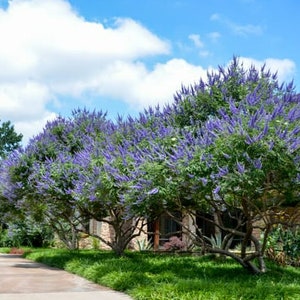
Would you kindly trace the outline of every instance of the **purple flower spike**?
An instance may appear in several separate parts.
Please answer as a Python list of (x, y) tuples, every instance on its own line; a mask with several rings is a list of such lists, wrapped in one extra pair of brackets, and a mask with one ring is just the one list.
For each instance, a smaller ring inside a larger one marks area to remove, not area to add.
[(220, 192), (221, 188), (221, 186), (217, 186), (213, 191), (213, 194), (218, 194)]
[(201, 179), (203, 186), (206, 186), (208, 182), (209, 181), (205, 178), (201, 178)]
[(237, 162), (237, 169), (240, 174), (243, 174), (245, 171), (245, 166), (241, 163)]
[(153, 188), (152, 190), (148, 191), (147, 195), (148, 194), (149, 195), (153, 195), (158, 193), (159, 191), (159, 189), (157, 188)]
[(262, 167), (262, 163), (260, 159), (257, 159), (253, 161), (253, 164), (256, 169), (261, 169)]

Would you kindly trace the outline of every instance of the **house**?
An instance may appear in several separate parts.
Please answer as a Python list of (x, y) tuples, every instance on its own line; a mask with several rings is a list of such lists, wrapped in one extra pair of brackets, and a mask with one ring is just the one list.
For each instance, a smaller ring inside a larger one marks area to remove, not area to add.
[[(166, 214), (161, 215), (159, 218), (147, 224), (147, 229), (142, 232), (140, 236), (137, 237), (130, 243), (129, 248), (134, 249), (139, 249), (139, 242), (144, 243), (151, 244), (154, 250), (163, 249), (165, 243), (169, 241), (170, 237), (176, 236), (183, 241), (187, 248), (193, 244), (193, 236), (197, 235), (197, 231), (201, 230), (202, 234), (208, 237), (213, 236), (219, 232), (212, 223), (207, 220), (213, 219), (212, 214), (204, 213), (198, 214), (199, 217), (196, 218), (196, 224), (194, 224), (193, 219), (187, 215), (185, 216), (178, 212), (173, 215), (177, 218), (181, 219), (181, 225), (170, 216)], [(107, 223), (94, 220), (90, 220), (89, 233), (92, 235), (100, 236), (107, 240), (111, 240), (114, 233), (113, 229)], [(103, 243), (100, 243), (100, 249), (109, 249), (109, 247)], [(233, 247), (240, 242), (240, 238), (236, 238), (233, 242)], [(229, 224), (229, 226), (233, 226), (236, 224)]]
[[(154, 250), (163, 249), (164, 244), (169, 241), (169, 238), (173, 236), (177, 236), (183, 241), (187, 248), (193, 244), (193, 235), (197, 235), (199, 230), (201, 230), (202, 234), (209, 238), (221, 234), (222, 238), (226, 234), (222, 232), (211, 222), (209, 220), (213, 220), (214, 216), (208, 213), (198, 212), (195, 222), (190, 216), (185, 216), (180, 213), (174, 213), (175, 217), (182, 220), (180, 224), (167, 214), (163, 214), (157, 219), (147, 224), (147, 229), (142, 232), (141, 235), (136, 238), (130, 243), (129, 248), (139, 250), (138, 240), (141, 243), (151, 244)], [(89, 229), (90, 234), (104, 237), (107, 241), (113, 237), (114, 231), (107, 223), (94, 220), (90, 220)], [(275, 224), (283, 220), (295, 224), (300, 224), (300, 219), (299, 214), (300, 210), (289, 207), (291, 208), (286, 208), (272, 214)], [(236, 210), (232, 212), (225, 211), (223, 214), (222, 219), (225, 226), (231, 228), (236, 228), (239, 216), (242, 212)], [(256, 222), (253, 233), (258, 239), (260, 238), (261, 230), (264, 226), (261, 220)], [(233, 248), (242, 242), (242, 237), (234, 236), (230, 248)], [(100, 243), (100, 249), (109, 249), (109, 247), (103, 243)]]

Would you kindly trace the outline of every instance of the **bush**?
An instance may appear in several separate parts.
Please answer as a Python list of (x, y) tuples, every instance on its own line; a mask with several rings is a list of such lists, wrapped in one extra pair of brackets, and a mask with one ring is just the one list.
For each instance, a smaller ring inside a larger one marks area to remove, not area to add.
[(164, 245), (163, 245), (165, 250), (170, 251), (183, 250), (185, 247), (186, 246), (184, 242), (176, 236), (172, 236), (171, 238), (170, 236), (169, 242), (164, 243)]
[(7, 246), (8, 236), (8, 231), (5, 225), (3, 224), (4, 225), (0, 225), (0, 247), (5, 247)]
[(18, 247), (22, 246), (37, 247), (44, 247), (49, 246), (53, 238), (53, 234), (51, 229), (47, 225), (43, 224), (38, 224), (29, 219), (7, 224), (9, 228), (0, 231), (0, 247)]
[(286, 265), (287, 264), (296, 266), (300, 266), (300, 227), (296, 226), (292, 228), (285, 228), (279, 225), (273, 229), (268, 238), (266, 253), (267, 253), (267, 256), (278, 263)]

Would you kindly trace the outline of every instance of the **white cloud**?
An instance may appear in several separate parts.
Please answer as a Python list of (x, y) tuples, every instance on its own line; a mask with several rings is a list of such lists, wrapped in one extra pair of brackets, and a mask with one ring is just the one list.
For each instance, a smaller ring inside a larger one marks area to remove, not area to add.
[(192, 40), (195, 46), (195, 47), (199, 48), (203, 48), (204, 47), (204, 43), (201, 40), (200, 35), (196, 34), (190, 34), (189, 37), (190, 40)]
[(213, 54), (211, 52), (207, 50), (202, 50), (204, 51), (200, 51), (199, 54), (201, 57), (205, 58)]
[(165, 63), (162, 63), (155, 65), (153, 70), (148, 70), (143, 64), (139, 63), (134, 64), (125, 62), (117, 62), (109, 67), (101, 76), (98, 80), (103, 85), (95, 85), (99, 94), (110, 96), (123, 100), (136, 109), (140, 109), (150, 105), (154, 105), (158, 103), (163, 104), (172, 101), (174, 93), (181, 88), (181, 84), (188, 85), (199, 81), (200, 77), (205, 78), (206, 76), (206, 71), (200, 66), (196, 66), (188, 63), (182, 59), (172, 59)]
[(241, 25), (231, 22), (227, 22), (228, 25), (236, 35), (244, 36), (251, 35), (261, 35), (263, 32), (262, 28), (260, 26), (256, 25), (249, 24), (245, 25)]
[(246, 69), (250, 68), (253, 65), (257, 67), (257, 68), (261, 68), (263, 65), (267, 65), (266, 66), (267, 71), (269, 69), (272, 73), (276, 73), (277, 72), (279, 82), (288, 82), (293, 79), (296, 70), (296, 66), (294, 62), (292, 60), (288, 59), (282, 59), (268, 58), (262, 61), (251, 58), (244, 57), (240, 57), (239, 59), (243, 64)]
[(28, 120), (20, 121), (18, 120), (13, 123), (14, 125), (15, 130), (17, 133), (21, 133), (23, 134), (23, 138), (22, 142), (25, 146), (29, 140), (34, 136), (38, 134), (42, 131), (42, 128), (46, 125), (47, 121), (54, 120), (54, 119), (59, 116), (55, 113), (51, 112), (44, 112), (44, 117), (37, 120), (32, 120), (29, 122)]
[[(159, 103), (172, 101), (174, 93), (183, 85), (189, 85), (198, 82), (201, 77), (205, 80), (208, 71), (204, 69), (200, 66), (196, 66), (188, 63), (182, 59), (173, 59), (164, 64), (157, 64), (152, 72), (149, 72), (145, 80), (138, 85), (135, 91), (136, 99), (145, 99), (142, 105), (149, 104), (153, 104), (153, 101), (158, 101), (155, 99), (162, 99)], [(145, 90), (147, 94), (145, 96)]]
[(48, 119), (53, 119), (55, 114), (46, 109), (46, 104), (48, 101), (51, 94), (46, 86), (32, 81), (11, 83), (4, 83), (0, 84), (0, 104), (1, 120), (3, 121), (10, 120), (15, 127), (15, 129), (18, 133), (22, 133), (24, 137), (22, 142), (26, 143), (31, 136), (39, 133)]
[(12, 82), (0, 84), (0, 109), (2, 116), (3, 114), (12, 121), (20, 120), (24, 120), (30, 118), (31, 120), (35, 120), (44, 114), (46, 102), (49, 100), (50, 94), (46, 86), (33, 81), (26, 81), (22, 82), (18, 82), (12, 83)]
[[(181, 84), (188, 85), (198, 81), (200, 77), (206, 78), (206, 70), (200, 66), (193, 65), (182, 59), (171, 59), (167, 58), (165, 62), (158, 63), (151, 67), (147, 67), (143, 61), (144, 57), (170, 54), (171, 46), (167, 41), (161, 39), (142, 25), (130, 19), (115, 19), (113, 24), (109, 26), (94, 22), (89, 22), (75, 12), (66, 0), (11, 0), (7, 9), (0, 9), (0, 120), (11, 120), (17, 131), (24, 134), (26, 142), (31, 136), (40, 132), (47, 120), (52, 119), (57, 115), (49, 108), (55, 106), (59, 107), (61, 99), (68, 99), (73, 102), (87, 95), (91, 95), (99, 101), (103, 96), (107, 99), (119, 99), (135, 109), (139, 109), (152, 105), (161, 104), (172, 101), (174, 93), (180, 89)], [(295, 67), (293, 61), (269, 59), (268, 63), (277, 68), (282, 78), (291, 74)], [(189, 37), (201, 51), (200, 55), (206, 56), (210, 53), (202, 48), (203, 44), (199, 35), (194, 34)], [(218, 34), (214, 33), (210, 38), (219, 38)], [(246, 63), (251, 59), (243, 58)]]
[(211, 21), (217, 21), (221, 19), (221, 18), (220, 14), (216, 13), (215, 13), (211, 15), (210, 18)]
[(238, 24), (227, 18), (217, 13), (214, 14), (210, 16), (210, 21), (215, 21), (219, 22), (229, 28), (233, 33), (233, 34), (241, 36), (255, 35), (259, 35), (263, 34), (263, 29), (260, 25), (246, 24), (244, 25)]
[(209, 39), (213, 42), (216, 42), (220, 39), (221, 35), (219, 32), (210, 32), (208, 35)]
[(205, 58), (211, 55), (211, 52), (203, 48), (205, 47), (205, 46), (203, 42), (200, 37), (200, 35), (196, 34), (190, 34), (188, 37), (194, 44), (195, 47), (201, 50), (198, 53), (200, 57), (204, 57)]
[(6, 9), (0, 9), (0, 115), (0, 119), (9, 119), (20, 129), (26, 128), (26, 135), (36, 134), (36, 124), (44, 124), (46, 119), (54, 115), (45, 107), (62, 96), (79, 96), (83, 93), (103, 84), (98, 79), (105, 76), (113, 78), (114, 74), (104, 74), (117, 60), (129, 64), (146, 56), (168, 54), (170, 50), (169, 43), (161, 39), (140, 24), (130, 19), (116, 19), (111, 27), (105, 27), (102, 23), (89, 22), (77, 14), (72, 8), (69, 3), (63, 0), (12, 0)]

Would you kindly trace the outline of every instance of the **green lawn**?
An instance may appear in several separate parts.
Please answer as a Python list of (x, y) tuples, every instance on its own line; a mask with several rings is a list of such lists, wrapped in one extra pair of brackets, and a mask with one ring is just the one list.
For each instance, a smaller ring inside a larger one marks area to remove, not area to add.
[(268, 262), (269, 272), (263, 275), (255, 276), (248, 273), (239, 265), (229, 259), (224, 260), (207, 257), (184, 255), (157, 254), (137, 252), (128, 252), (124, 257), (118, 258), (112, 252), (98, 251), (77, 251), (36, 249), (24, 254), (28, 258), (67, 270), (95, 282), (129, 294), (135, 299), (166, 299), (170, 300), (217, 299), (227, 300), (240, 299), (261, 299), (265, 300), (272, 299), (300, 299), (300, 269), (289, 267), (280, 267)]

